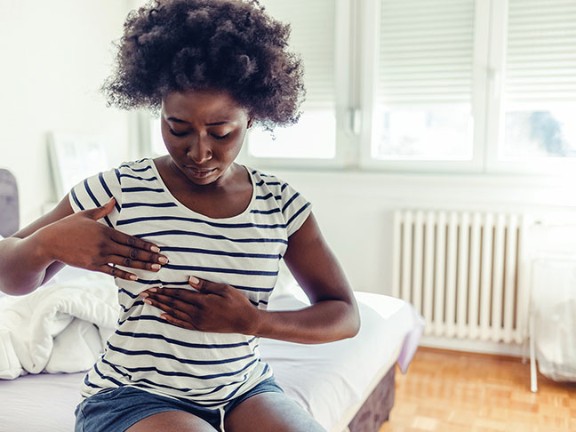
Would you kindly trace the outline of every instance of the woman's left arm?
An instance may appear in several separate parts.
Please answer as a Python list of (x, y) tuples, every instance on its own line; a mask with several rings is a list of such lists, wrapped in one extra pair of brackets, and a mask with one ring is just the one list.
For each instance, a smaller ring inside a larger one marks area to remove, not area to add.
[(290, 236), (287, 250), (284, 256), (284, 260), (295, 278), (310, 300), (312, 306), (294, 311), (282, 311), (262, 312), (259, 317), (257, 335), (264, 337), (303, 343), (323, 343), (352, 337), (358, 333), (360, 322), (357, 304), (353, 292), (341, 267), (324, 238), (312, 212), (301, 227)]

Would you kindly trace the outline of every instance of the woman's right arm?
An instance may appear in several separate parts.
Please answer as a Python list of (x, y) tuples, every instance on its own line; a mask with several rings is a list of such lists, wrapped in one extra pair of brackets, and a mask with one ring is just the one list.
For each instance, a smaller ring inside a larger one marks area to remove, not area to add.
[(13, 295), (23, 295), (31, 292), (46, 282), (65, 265), (101, 272), (125, 279), (136, 280), (134, 274), (116, 267), (118, 265), (129, 268), (144, 269), (155, 272), (167, 261), (156, 245), (128, 235), (107, 226), (97, 221), (112, 212), (115, 203), (113, 199), (101, 207), (74, 213), (68, 198), (64, 197), (56, 207), (50, 212), (8, 238), (0, 241), (0, 291)]

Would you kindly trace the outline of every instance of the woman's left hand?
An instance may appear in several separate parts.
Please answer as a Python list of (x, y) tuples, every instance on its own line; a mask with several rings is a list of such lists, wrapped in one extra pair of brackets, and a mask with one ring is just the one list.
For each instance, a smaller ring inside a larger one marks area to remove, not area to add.
[(160, 309), (165, 312), (160, 316), (170, 323), (183, 328), (200, 331), (224, 333), (238, 333), (254, 335), (258, 326), (259, 311), (247, 298), (235, 288), (229, 285), (190, 277), (189, 284), (196, 291), (178, 288), (150, 288), (139, 295), (144, 298), (144, 302)]

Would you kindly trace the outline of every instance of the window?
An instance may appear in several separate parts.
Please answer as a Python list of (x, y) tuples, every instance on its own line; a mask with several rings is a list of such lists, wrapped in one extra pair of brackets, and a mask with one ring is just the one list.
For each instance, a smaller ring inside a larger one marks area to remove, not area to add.
[(527, 164), (574, 161), (576, 157), (576, 127), (572, 118), (576, 108), (576, 28), (574, 24), (576, 17), (576, 2), (556, 0), (543, 2), (534, 0), (509, 0), (504, 67), (505, 76), (502, 92), (502, 118), (500, 144), (498, 151), (498, 160), (504, 162), (523, 162)]
[(338, 33), (345, 27), (349, 15), (347, 6), (347, 2), (330, 0), (261, 0), (261, 3), (271, 15), (291, 25), (291, 49), (302, 57), (307, 92), (305, 101), (302, 107), (302, 116), (297, 124), (286, 128), (276, 128), (272, 133), (256, 127), (251, 131), (247, 140), (247, 156), (260, 159), (259, 163), (274, 165), (289, 163), (301, 165), (308, 163), (314, 165), (330, 164), (339, 159), (338, 143), (341, 139), (337, 129), (337, 106), (340, 96), (337, 91), (338, 81), (344, 81), (337, 71), (343, 70), (339, 65), (350, 50), (336, 48), (348, 45), (347, 37), (350, 32)]
[(483, 169), (486, 113), (484, 112), (488, 79), (487, 63), (488, 48), (490, 1), (478, 0), (408, 0), (401, 2), (389, 0), (367, 2), (364, 17), (366, 23), (363, 41), (373, 41), (365, 51), (362, 80), (364, 85), (362, 111), (364, 120), (360, 143), (361, 152), (360, 165), (364, 167), (391, 170), (430, 171), (457, 171), (478, 172)]
[(279, 128), (271, 133), (254, 128), (250, 133), (242, 157), (245, 163), (260, 166), (310, 167), (344, 167), (388, 170), (474, 172), (555, 172), (559, 169), (576, 167), (576, 124), (570, 118), (576, 109), (576, 2), (572, 0), (347, 0), (260, 0), (272, 15), (292, 25), (291, 47), (302, 55), (308, 93), (300, 123), (290, 128)]
[(554, 172), (563, 167), (573, 169), (576, 137), (567, 116), (576, 108), (576, 32), (573, 23), (576, 16), (576, 2), (553, 0), (543, 2), (536, 0), (408, 0), (401, 2), (381, 0), (372, 3), (372, 15), (379, 17), (371, 32), (376, 41), (364, 67), (375, 72), (364, 81), (377, 90), (366, 93), (364, 110), (369, 123), (362, 139), (362, 165), (377, 168), (432, 171), (436, 169), (475, 172)]
[(472, 158), (473, 142), (472, 102), (474, 31), (474, 0), (440, 0), (424, 2), (418, 0), (380, 1), (379, 22), (379, 41), (377, 53), (377, 73), (374, 92), (370, 157), (382, 160), (468, 160)]

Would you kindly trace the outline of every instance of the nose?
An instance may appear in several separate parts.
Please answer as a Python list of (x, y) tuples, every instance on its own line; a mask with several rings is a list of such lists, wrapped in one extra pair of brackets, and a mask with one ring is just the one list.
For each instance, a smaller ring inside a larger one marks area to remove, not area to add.
[(197, 164), (201, 164), (208, 161), (212, 158), (212, 151), (210, 145), (206, 141), (205, 137), (197, 136), (190, 144), (187, 151), (187, 155), (193, 162)]

